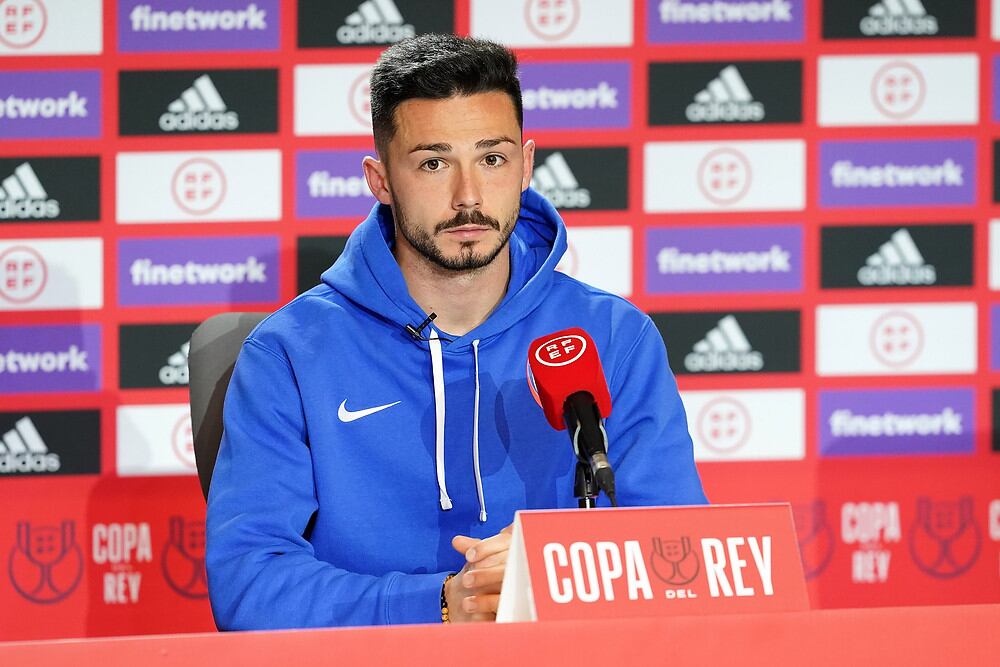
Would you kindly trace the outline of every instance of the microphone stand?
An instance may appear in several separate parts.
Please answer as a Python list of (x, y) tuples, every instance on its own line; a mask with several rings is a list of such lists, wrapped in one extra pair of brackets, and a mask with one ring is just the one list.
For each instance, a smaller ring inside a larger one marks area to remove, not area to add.
[(599, 490), (594, 478), (590, 464), (582, 461), (577, 461), (575, 473), (574, 490), (574, 494), (578, 501), (578, 508), (595, 508)]
[(603, 426), (597, 405), (592, 395), (587, 392), (581, 391), (570, 395), (564, 403), (564, 417), (577, 459), (574, 484), (574, 493), (580, 508), (595, 508), (597, 499), (602, 489), (606, 492), (613, 506), (617, 506), (613, 472), (606, 458), (607, 446), (607, 436)]

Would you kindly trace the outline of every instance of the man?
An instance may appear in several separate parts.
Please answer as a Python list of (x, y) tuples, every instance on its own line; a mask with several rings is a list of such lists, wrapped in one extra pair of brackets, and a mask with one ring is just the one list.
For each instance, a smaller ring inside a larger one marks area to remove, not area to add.
[(553, 271), (566, 247), (565, 228), (552, 206), (530, 188), (534, 143), (522, 140), (521, 97), (514, 56), (498, 44), (446, 35), (424, 35), (386, 49), (372, 73), (371, 93), (374, 136), (380, 160), (364, 159), (364, 174), (379, 203), (351, 236), (343, 254), (314, 287), (266, 319), (246, 340), (226, 397), (224, 434), (209, 497), (207, 566), (213, 612), (221, 629), (241, 629), (426, 622), (494, 620), (514, 512), (526, 508), (573, 507), (574, 454), (566, 435), (549, 427), (526, 382), (526, 349), (536, 337), (577, 325), (594, 337), (609, 383), (615, 411), (606, 421), (610, 461), (616, 470), (618, 502), (623, 505), (705, 503), (695, 467), (685, 417), (660, 337), (649, 318), (625, 301)]

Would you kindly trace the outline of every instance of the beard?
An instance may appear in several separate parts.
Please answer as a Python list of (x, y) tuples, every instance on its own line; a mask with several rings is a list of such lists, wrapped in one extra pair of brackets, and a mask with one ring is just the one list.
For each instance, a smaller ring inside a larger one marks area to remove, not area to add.
[[(401, 206), (397, 203), (393, 208), (396, 229), (419, 254), (438, 267), (453, 272), (466, 272), (481, 269), (491, 264), (506, 246), (513, 231), (519, 216), (519, 206), (517, 206), (503, 223), (477, 210), (469, 211), (461, 211), (452, 218), (438, 223), (434, 229), (433, 236), (421, 227), (410, 224)], [(445, 231), (470, 224), (489, 228), (499, 232), (500, 236), (495, 246), (489, 250), (477, 252), (475, 248), (477, 241), (462, 242), (457, 256), (446, 256), (435, 239), (436, 235)]]

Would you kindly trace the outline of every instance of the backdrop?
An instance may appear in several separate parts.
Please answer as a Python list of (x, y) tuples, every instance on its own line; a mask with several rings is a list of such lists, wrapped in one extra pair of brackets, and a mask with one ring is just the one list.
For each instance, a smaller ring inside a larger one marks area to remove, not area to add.
[(204, 505), (195, 476), (187, 401), (187, 340), (198, 321), (223, 310), (272, 310), (317, 281), (373, 201), (360, 175), (360, 158), (371, 151), (367, 76), (383, 46), (413, 34), (439, 30), (490, 37), (515, 47), (522, 63), (526, 134), (538, 142), (534, 185), (559, 206), (571, 231), (563, 271), (628, 298), (651, 314), (664, 337), (683, 396), (705, 486), (713, 502), (791, 501), (814, 607), (1000, 602), (1000, 443), (994, 433), (1000, 381), (1000, 232), (995, 174), (1000, 3), (981, 0), (298, 0), (0, 0), (0, 639), (211, 630), (204, 571)]

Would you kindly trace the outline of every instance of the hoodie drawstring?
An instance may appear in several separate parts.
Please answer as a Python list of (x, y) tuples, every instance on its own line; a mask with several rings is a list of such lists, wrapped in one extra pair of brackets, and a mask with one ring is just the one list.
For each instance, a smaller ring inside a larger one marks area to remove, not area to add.
[[(446, 488), (444, 451), (445, 421), (445, 403), (443, 361), (440, 338), (432, 326), (428, 342), (431, 356), (435, 409), (435, 445), (436, 473), (439, 492), (439, 503), (442, 510), (451, 510), (453, 505)], [(479, 520), (485, 524), (487, 517), (483, 486), (480, 469), (479, 452), (479, 425), (480, 393), (478, 348), (480, 340), (472, 341), (475, 371), (475, 387), (473, 421), (473, 460), (477, 492), (480, 508)]]

